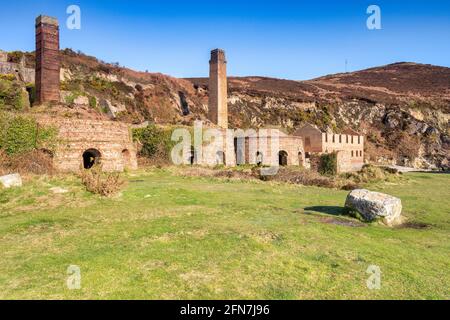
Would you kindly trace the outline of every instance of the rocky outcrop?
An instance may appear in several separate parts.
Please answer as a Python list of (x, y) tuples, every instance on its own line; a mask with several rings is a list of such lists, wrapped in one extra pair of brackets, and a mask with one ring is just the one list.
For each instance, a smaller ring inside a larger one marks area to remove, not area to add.
[(347, 197), (345, 206), (349, 214), (355, 216), (362, 218), (363, 221), (371, 222), (379, 219), (389, 226), (393, 226), (401, 224), (403, 219), (402, 216), (402, 204), (400, 199), (389, 195), (363, 189), (359, 189), (351, 192)]
[(114, 119), (122, 112), (126, 112), (127, 110), (125, 106), (126, 105), (120, 104), (113, 105), (109, 100), (103, 99), (101, 99), (99, 105), (100, 107), (107, 112), (108, 115), (113, 119)]

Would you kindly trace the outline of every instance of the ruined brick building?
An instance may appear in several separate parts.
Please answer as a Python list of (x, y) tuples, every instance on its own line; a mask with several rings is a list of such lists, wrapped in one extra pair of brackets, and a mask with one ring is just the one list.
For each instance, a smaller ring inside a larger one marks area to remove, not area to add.
[[(101, 164), (104, 171), (120, 171), (137, 168), (136, 149), (133, 143), (130, 129), (126, 124), (110, 121), (84, 120), (52, 117), (39, 117), (39, 124), (55, 126), (58, 130), (58, 145), (53, 155), (54, 165), (58, 170), (69, 172), (77, 171), (82, 168), (89, 169), (96, 164)], [(36, 20), (36, 67), (35, 71), (36, 99), (36, 104), (48, 104), (60, 102), (60, 66), (59, 43), (59, 30), (58, 21), (54, 18), (40, 15)]]
[[(218, 164), (233, 166), (240, 164), (250, 164), (292, 166), (303, 166), (309, 169), (311, 156), (325, 153), (336, 152), (338, 156), (338, 172), (346, 172), (360, 169), (364, 163), (364, 137), (353, 131), (347, 131), (340, 134), (326, 133), (308, 124), (290, 136), (279, 129), (251, 130), (229, 130), (228, 123), (227, 65), (225, 52), (219, 49), (211, 51), (209, 82), (208, 118), (221, 139), (216, 150), (202, 151), (189, 146), (189, 162), (205, 165)], [(65, 118), (39, 117), (39, 123), (57, 127), (60, 142), (53, 156), (55, 167), (61, 171), (77, 171), (81, 168), (90, 169), (95, 163), (100, 163), (105, 171), (120, 171), (137, 168), (136, 147), (133, 142), (130, 128), (125, 124), (112, 121), (86, 120), (77, 120)], [(36, 65), (34, 77), (30, 76), (31, 72), (24, 67), (23, 63), (13, 64), (7, 62), (7, 56), (0, 51), (0, 67), (9, 72), (12, 67), (16, 74), (31, 81), (35, 80), (36, 90), (36, 104), (51, 104), (60, 102), (60, 74), (59, 27), (57, 19), (46, 16), (39, 16), (36, 20)]]
[(236, 131), (230, 134), (228, 128), (227, 87), (226, 61), (225, 52), (219, 49), (211, 51), (209, 86), (209, 119), (222, 134), (223, 147), (215, 153), (210, 152), (202, 157), (196, 156), (199, 164), (212, 163), (234, 166), (238, 164), (250, 164), (310, 167), (311, 156), (326, 153), (336, 152), (338, 172), (346, 172), (360, 170), (364, 163), (364, 137), (351, 129), (340, 134), (326, 133), (311, 125), (307, 125), (296, 131), (293, 135), (289, 135), (278, 129)]

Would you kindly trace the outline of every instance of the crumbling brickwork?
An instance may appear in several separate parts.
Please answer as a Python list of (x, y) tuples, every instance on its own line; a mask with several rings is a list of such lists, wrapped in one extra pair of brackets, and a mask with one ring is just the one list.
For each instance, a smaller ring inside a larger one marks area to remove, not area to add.
[(211, 52), (209, 85), (209, 102), (208, 117), (211, 122), (221, 128), (228, 128), (228, 119), (227, 96), (227, 63), (224, 50), (216, 49)]
[(76, 172), (85, 167), (84, 156), (87, 152), (98, 158), (94, 161), (102, 166), (103, 171), (110, 172), (120, 172), (126, 169), (137, 169), (136, 148), (132, 140), (130, 128), (126, 124), (110, 121), (90, 120), (47, 118), (42, 117), (38, 120), (41, 125), (50, 126), (55, 126), (58, 130), (58, 142), (57, 147), (53, 156), (55, 168), (62, 172)]
[(347, 172), (360, 170), (364, 164), (364, 136), (360, 135), (356, 132), (352, 130), (347, 130), (341, 134), (328, 133), (322, 132), (318, 129), (310, 125), (305, 125), (304, 127), (296, 131), (294, 134), (303, 138), (305, 151), (307, 153), (325, 153), (338, 152), (338, 172)]
[(36, 92), (36, 103), (41, 104), (49, 102), (59, 102), (60, 82), (60, 66), (59, 43), (59, 27), (57, 19), (46, 16), (39, 16), (36, 20), (36, 67), (35, 74)]

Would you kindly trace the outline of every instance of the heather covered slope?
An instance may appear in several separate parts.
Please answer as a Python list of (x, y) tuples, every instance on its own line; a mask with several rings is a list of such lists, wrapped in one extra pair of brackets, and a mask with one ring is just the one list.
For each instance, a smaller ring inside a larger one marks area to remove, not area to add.
[(450, 110), (450, 68), (412, 63), (404, 62), (350, 73), (331, 75), (312, 80), (307, 82), (322, 89), (337, 92), (342, 96), (347, 98), (353, 96), (358, 95), (377, 102), (392, 103), (409, 106), (420, 103), (428, 104), (433, 107), (449, 112)]

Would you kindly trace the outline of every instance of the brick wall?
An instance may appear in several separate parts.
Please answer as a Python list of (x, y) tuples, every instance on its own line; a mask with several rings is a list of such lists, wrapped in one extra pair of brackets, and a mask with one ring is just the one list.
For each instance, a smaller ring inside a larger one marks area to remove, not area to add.
[(58, 127), (58, 146), (54, 155), (54, 164), (56, 169), (63, 172), (75, 172), (80, 170), (83, 166), (83, 153), (90, 149), (97, 150), (100, 154), (100, 162), (104, 171), (111, 172), (118, 171), (122, 171), (126, 169), (137, 169), (136, 148), (132, 141), (130, 129), (126, 124), (108, 121), (68, 119), (58, 119), (46, 117), (39, 117), (38, 122), (42, 125)]

